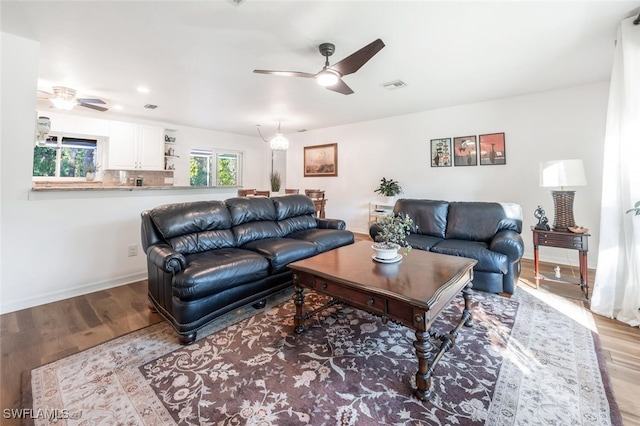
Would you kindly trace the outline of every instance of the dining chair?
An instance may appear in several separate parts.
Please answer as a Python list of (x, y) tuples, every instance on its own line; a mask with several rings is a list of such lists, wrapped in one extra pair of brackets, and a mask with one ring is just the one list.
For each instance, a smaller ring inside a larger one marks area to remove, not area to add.
[(255, 195), (256, 191), (256, 189), (238, 189), (238, 196), (242, 197), (244, 196)]
[(285, 187), (285, 194), (299, 194), (300, 189), (286, 189)]
[(325, 218), (325, 204), (326, 206), (325, 191), (323, 190), (312, 190), (306, 189), (304, 194), (313, 200), (316, 212), (316, 216), (320, 218)]
[(256, 190), (254, 194), (256, 196), (261, 196), (270, 197), (270, 191), (267, 190), (265, 191)]

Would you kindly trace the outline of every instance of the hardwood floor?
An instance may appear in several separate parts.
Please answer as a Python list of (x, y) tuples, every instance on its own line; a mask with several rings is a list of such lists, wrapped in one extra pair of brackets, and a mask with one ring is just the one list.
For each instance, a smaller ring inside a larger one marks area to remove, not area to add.
[[(1, 395), (0, 406), (1, 410), (21, 408), (21, 378), (24, 372), (104, 342), (113, 338), (158, 322), (162, 320), (158, 314), (151, 313), (147, 307), (147, 281), (136, 283), (44, 305), (6, 314), (0, 316), (1, 377)], [(594, 315), (615, 393), (626, 426), (640, 425), (640, 406), (636, 403), (640, 393), (640, 329), (631, 327), (617, 321)], [(541, 287), (565, 297), (580, 299), (581, 295), (578, 286), (563, 286), (559, 284), (544, 282)], [(533, 261), (524, 259), (520, 285), (533, 285)], [(0, 415), (0, 425), (20, 424), (18, 421), (6, 419)], [(541, 263), (542, 271), (551, 273), (554, 265)], [(572, 273), (569, 266), (563, 267), (567, 274)], [(590, 271), (590, 281), (592, 286), (594, 272)]]

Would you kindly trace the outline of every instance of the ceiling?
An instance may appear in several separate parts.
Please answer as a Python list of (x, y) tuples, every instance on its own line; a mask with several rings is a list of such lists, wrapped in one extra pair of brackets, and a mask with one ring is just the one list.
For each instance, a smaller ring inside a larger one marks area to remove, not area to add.
[[(282, 133), (316, 129), (427, 110), (568, 87), (608, 80), (611, 70), (616, 29), (620, 20), (639, 13), (640, 1), (409, 1), (276, 1), (244, 0), (238, 5), (231, 0), (201, 1), (1, 1), (1, 30), (41, 42), (38, 88), (50, 92), (53, 85), (75, 88), (79, 97), (97, 97), (106, 101), (109, 112), (97, 112), (76, 106), (77, 112), (116, 120), (132, 117), (255, 136), (257, 123), (268, 133), (282, 120)], [(320, 87), (312, 79), (255, 74), (254, 69), (318, 72), (325, 61), (318, 51), (318, 44), (329, 41), (337, 46), (331, 61), (332, 65), (379, 37), (387, 45), (357, 72), (343, 78), (356, 93), (346, 96)], [(407, 84), (403, 89), (387, 90), (382, 84), (399, 79)], [(137, 93), (137, 86), (149, 87), (149, 94)], [(51, 106), (48, 100), (39, 100), (39, 109)], [(154, 111), (143, 108), (144, 104), (159, 105)]]

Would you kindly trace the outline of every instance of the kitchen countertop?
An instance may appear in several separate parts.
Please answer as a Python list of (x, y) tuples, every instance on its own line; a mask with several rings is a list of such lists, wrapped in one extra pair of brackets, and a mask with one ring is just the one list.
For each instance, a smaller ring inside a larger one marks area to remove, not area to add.
[(167, 185), (161, 186), (130, 186), (126, 185), (112, 186), (107, 186), (99, 184), (81, 184), (75, 185), (71, 184), (55, 185), (47, 186), (40, 185), (32, 187), (31, 191), (40, 192), (67, 191), (130, 191), (153, 190), (193, 190), (216, 189), (232, 189), (236, 187), (219, 187), (213, 186), (209, 187), (205, 186), (171, 186)]

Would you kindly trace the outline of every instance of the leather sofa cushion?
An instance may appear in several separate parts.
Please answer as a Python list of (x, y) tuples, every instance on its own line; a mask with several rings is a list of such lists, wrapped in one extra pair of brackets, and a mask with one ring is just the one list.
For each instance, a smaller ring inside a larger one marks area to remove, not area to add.
[(445, 238), (445, 233), (447, 225), (447, 216), (449, 203), (445, 201), (410, 199), (398, 199), (394, 207), (394, 213), (401, 213), (406, 214), (413, 219), (414, 225), (413, 233), (433, 236), (440, 238)]
[(276, 221), (258, 221), (254, 222), (250, 222), (235, 226), (232, 228), (236, 243), (236, 246), (241, 247), (250, 242), (256, 240), (274, 238), (278, 238), (282, 236), (282, 232)]
[(274, 204), (270, 198), (264, 197), (234, 197), (224, 201), (230, 213), (232, 226), (236, 226), (241, 224), (258, 221), (276, 221), (276, 212)]
[(470, 258), (479, 261), (474, 267), (474, 271), (476, 270), (506, 274), (508, 269), (508, 258), (505, 254), (489, 250), (487, 244), (482, 242), (450, 239), (446, 239), (436, 244), (431, 249), (432, 252), (443, 254)]
[(421, 250), (430, 251), (433, 246), (443, 240), (441, 238), (428, 235), (414, 234), (410, 234), (406, 239), (409, 244), (412, 248), (421, 249)]
[(449, 206), (448, 220), (446, 234), (446, 239), (456, 239), (489, 242), (499, 231), (506, 230), (511, 230), (521, 233), (522, 227), (522, 211), (520, 206), (516, 204), (508, 203), (472, 202), (451, 202)]
[(149, 212), (149, 217), (162, 237), (173, 249), (182, 254), (191, 254), (218, 248), (233, 247), (236, 241), (230, 229), (231, 225), (231, 216), (223, 201), (196, 201), (198, 202), (177, 203), (160, 206), (153, 209)]
[(286, 236), (289, 238), (312, 242), (318, 246), (320, 252), (324, 252), (335, 248), (354, 243), (354, 236), (352, 232), (344, 230), (312, 229), (305, 229)]
[(235, 248), (224, 248), (186, 256), (187, 266), (184, 271), (173, 278), (173, 296), (183, 300), (194, 300), (199, 299), (222, 292), (230, 288), (267, 277), (270, 263), (262, 256), (251, 251)]
[(271, 273), (276, 273), (284, 270), (289, 263), (306, 258), (310, 257), (319, 253), (317, 245), (311, 242), (287, 238), (267, 238), (269, 239), (256, 240), (244, 245), (242, 248), (254, 251), (268, 260), (271, 268)]
[(307, 196), (299, 194), (293, 194), (277, 197), (273, 197), (272, 200), (276, 210), (277, 220), (281, 221), (289, 218), (308, 215), (315, 216), (315, 209), (313, 201)]

